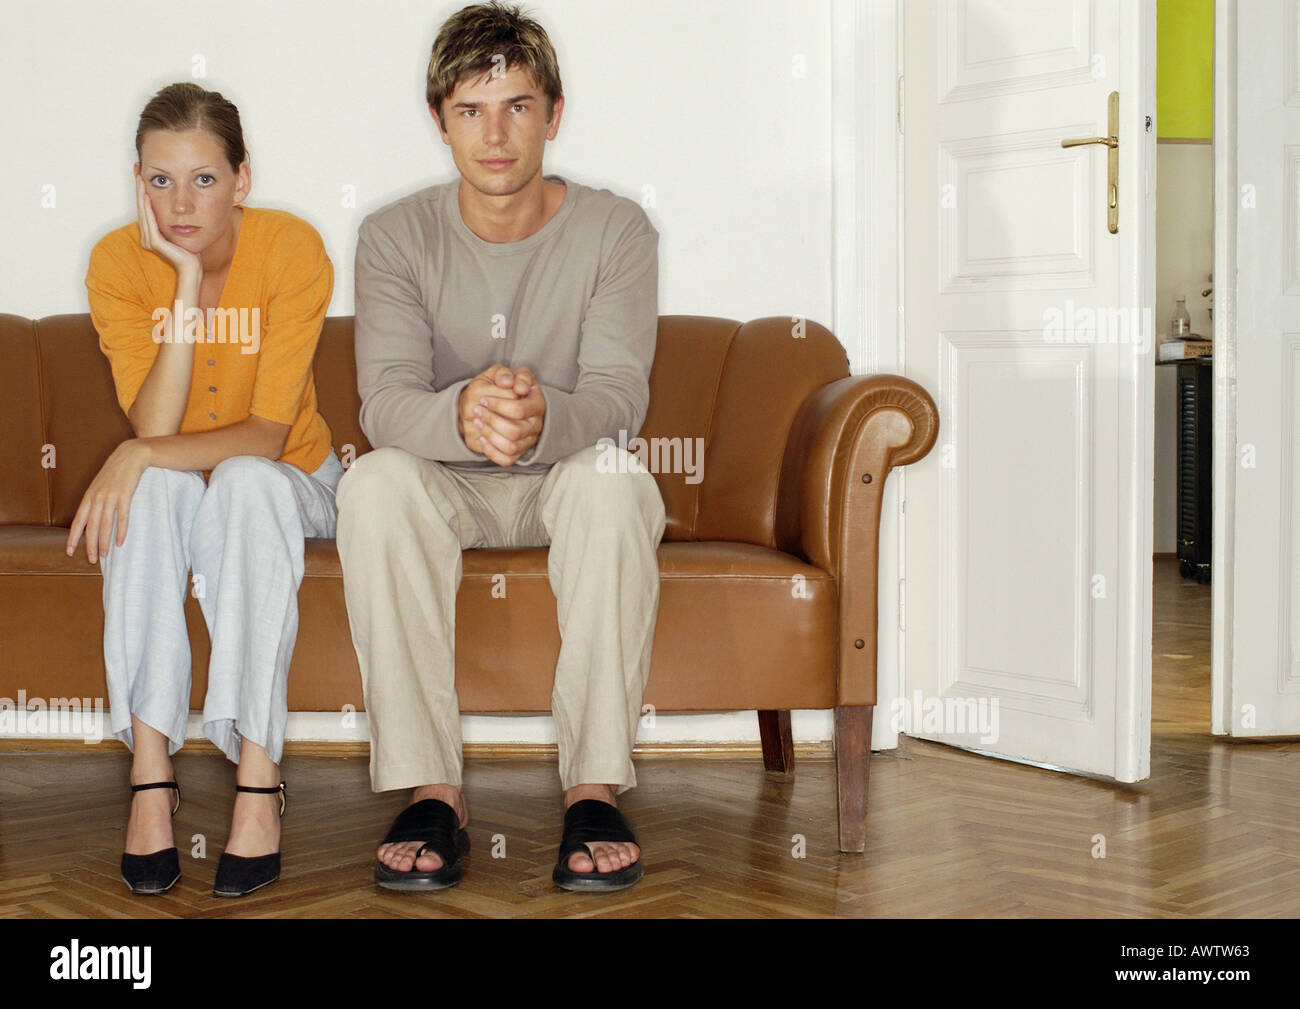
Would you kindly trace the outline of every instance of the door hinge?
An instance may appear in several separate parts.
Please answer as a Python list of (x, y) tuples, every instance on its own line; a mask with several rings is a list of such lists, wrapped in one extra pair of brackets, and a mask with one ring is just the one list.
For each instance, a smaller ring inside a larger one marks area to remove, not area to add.
[(903, 134), (904, 130), (904, 75), (899, 75), (897, 79), (897, 92), (896, 101), (897, 113), (896, 117), (898, 134)]

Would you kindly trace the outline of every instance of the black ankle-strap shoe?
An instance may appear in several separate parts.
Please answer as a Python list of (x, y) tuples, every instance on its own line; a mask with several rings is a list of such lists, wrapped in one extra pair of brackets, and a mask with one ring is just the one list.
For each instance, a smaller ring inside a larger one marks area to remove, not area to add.
[[(218, 864), (213, 892), (216, 897), (243, 897), (278, 880), (281, 868), (281, 857), (278, 851), (267, 855), (248, 857), (238, 856), (222, 853)], [(264, 787), (236, 786), (237, 792), (264, 794), (280, 794), (280, 815), (283, 816), (286, 808), (286, 784), (282, 781), (278, 787)]]
[[(144, 855), (122, 854), (121, 876), (132, 892), (139, 895), (158, 895), (167, 892), (181, 877), (178, 852), (175, 846)], [(179, 810), (181, 798), (178, 783), (174, 781), (156, 782), (130, 786), (133, 795), (140, 791), (158, 788), (170, 788), (176, 791), (175, 803), (172, 809), (172, 817)]]

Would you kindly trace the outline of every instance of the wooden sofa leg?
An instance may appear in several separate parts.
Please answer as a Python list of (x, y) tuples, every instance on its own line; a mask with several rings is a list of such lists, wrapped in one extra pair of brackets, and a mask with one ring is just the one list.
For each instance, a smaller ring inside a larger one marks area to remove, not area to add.
[(841, 852), (863, 852), (865, 847), (871, 732), (874, 707), (862, 706), (843, 706), (835, 708), (835, 751), (837, 770), (839, 844)]
[(789, 710), (759, 710), (758, 714), (761, 742), (765, 769), (770, 772), (792, 774), (794, 754)]

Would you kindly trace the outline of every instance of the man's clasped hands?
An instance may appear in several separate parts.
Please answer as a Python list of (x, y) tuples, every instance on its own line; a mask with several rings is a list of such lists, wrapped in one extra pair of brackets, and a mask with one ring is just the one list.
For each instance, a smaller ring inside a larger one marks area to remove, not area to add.
[(543, 427), (547, 406), (542, 390), (530, 368), (523, 366), (512, 370), (503, 364), (493, 364), (469, 382), (460, 394), (458, 416), (459, 432), (467, 447), (504, 467), (512, 465), (538, 441)]

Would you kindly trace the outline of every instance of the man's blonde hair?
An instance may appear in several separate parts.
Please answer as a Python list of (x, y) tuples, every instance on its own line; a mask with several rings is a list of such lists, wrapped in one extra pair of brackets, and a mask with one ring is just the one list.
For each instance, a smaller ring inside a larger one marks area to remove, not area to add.
[(442, 26), (434, 43), (427, 72), (426, 99), (445, 130), (442, 103), (465, 78), (477, 74), (486, 76), (494, 70), (505, 72), (516, 66), (526, 69), (536, 84), (547, 96), (547, 120), (551, 120), (555, 102), (563, 93), (556, 55), (546, 32), (539, 23), (523, 15), (519, 6), (510, 6), (493, 1), (466, 7), (449, 18)]

